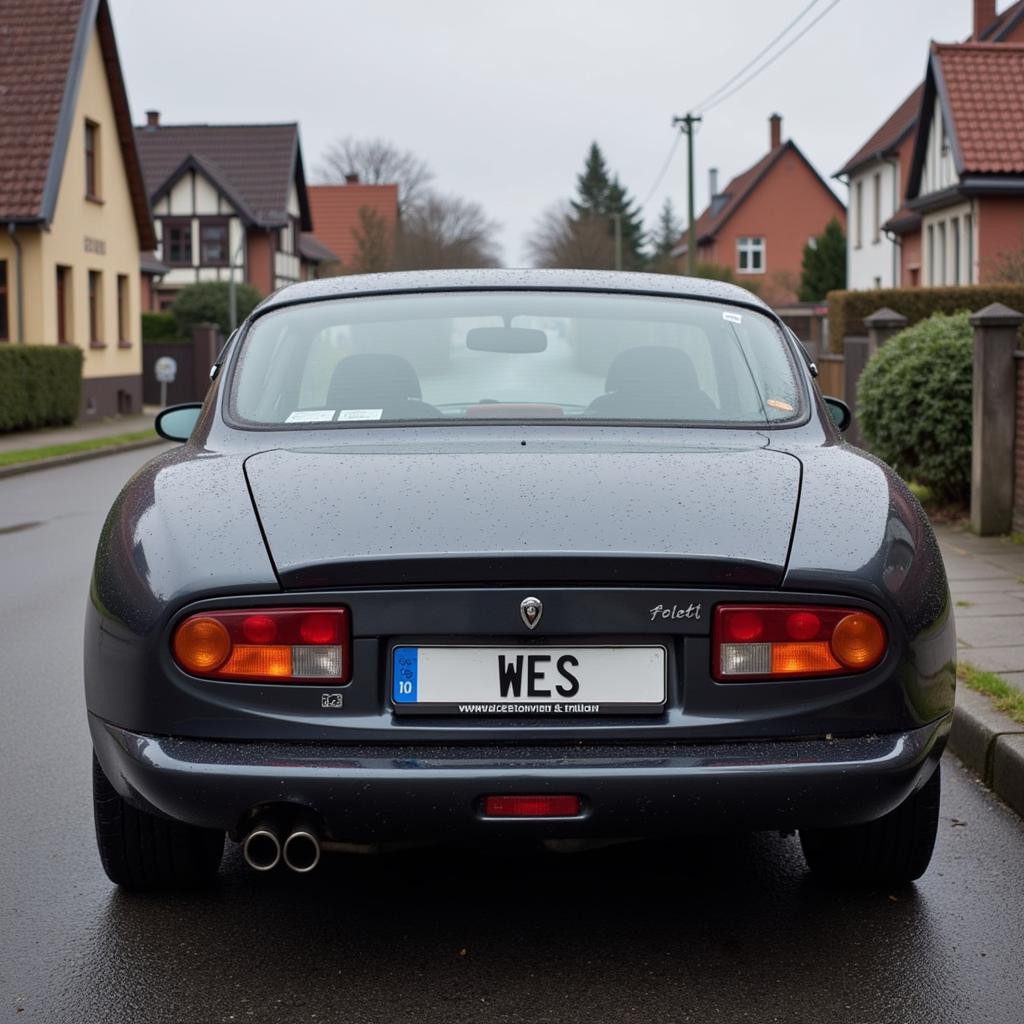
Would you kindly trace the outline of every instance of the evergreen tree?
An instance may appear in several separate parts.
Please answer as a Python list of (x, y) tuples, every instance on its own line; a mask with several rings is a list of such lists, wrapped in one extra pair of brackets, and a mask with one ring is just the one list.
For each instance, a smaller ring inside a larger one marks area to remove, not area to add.
[(651, 239), (652, 253), (651, 269), (656, 272), (670, 273), (676, 270), (675, 262), (671, 254), (673, 249), (678, 245), (685, 228), (676, 215), (673, 203), (670, 198), (666, 198), (659, 214), (658, 220)]
[(799, 297), (801, 301), (822, 301), (830, 290), (844, 289), (846, 282), (846, 238), (838, 219), (833, 217), (822, 233), (804, 247)]
[(622, 267), (627, 270), (640, 270), (645, 268), (647, 259), (644, 249), (646, 236), (643, 226), (642, 212), (621, 184), (617, 176), (611, 182), (608, 199), (610, 227), (614, 238), (616, 215), (621, 219), (622, 251)]
[(572, 201), (572, 206), (578, 219), (589, 215), (606, 216), (609, 211), (609, 193), (612, 185), (608, 172), (607, 166), (602, 152), (595, 140), (589, 150), (583, 173), (577, 176), (577, 199)]

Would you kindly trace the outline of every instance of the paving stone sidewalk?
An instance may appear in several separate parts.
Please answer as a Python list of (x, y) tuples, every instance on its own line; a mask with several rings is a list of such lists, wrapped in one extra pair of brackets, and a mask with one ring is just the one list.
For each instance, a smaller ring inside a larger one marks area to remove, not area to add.
[(0, 434), (0, 452), (15, 451), (47, 447), (131, 433), (152, 428), (157, 408), (147, 408), (142, 413), (124, 416), (106, 417), (93, 422), (77, 423), (69, 426)]
[(945, 563), (955, 608), (960, 659), (980, 669), (996, 672), (1008, 682), (1024, 691), (1024, 544), (1010, 537), (978, 537), (964, 527), (938, 526), (936, 532)]

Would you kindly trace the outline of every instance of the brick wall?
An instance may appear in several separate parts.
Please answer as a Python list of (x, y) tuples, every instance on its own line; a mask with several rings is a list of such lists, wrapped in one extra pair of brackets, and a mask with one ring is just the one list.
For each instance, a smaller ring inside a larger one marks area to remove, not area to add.
[(1024, 531), (1024, 350), (1019, 350), (1016, 355), (1017, 388), (1016, 401), (1016, 434), (1014, 459), (1015, 465), (1015, 481), (1013, 526), (1015, 531)]

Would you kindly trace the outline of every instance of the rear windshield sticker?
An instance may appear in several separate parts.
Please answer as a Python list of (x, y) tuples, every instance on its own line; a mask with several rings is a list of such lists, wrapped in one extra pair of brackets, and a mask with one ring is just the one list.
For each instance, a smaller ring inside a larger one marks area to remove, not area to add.
[(382, 415), (383, 409), (346, 409), (339, 412), (337, 416), (337, 421), (348, 421), (379, 420)]
[(305, 423), (328, 422), (332, 421), (334, 417), (334, 410), (303, 410), (291, 412), (286, 419), (285, 423)]
[(766, 401), (767, 406), (781, 411), (790, 412), (794, 411), (794, 407), (787, 402), (777, 399), (771, 398)]
[(723, 319), (731, 323), (742, 324), (742, 317), (740, 314), (729, 312), (723, 312), (722, 315)]

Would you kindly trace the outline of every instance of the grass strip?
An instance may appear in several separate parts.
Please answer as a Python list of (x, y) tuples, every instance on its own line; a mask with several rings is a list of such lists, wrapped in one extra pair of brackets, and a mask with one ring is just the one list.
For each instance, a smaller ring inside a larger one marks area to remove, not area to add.
[(981, 670), (968, 663), (959, 662), (957, 669), (958, 679), (969, 688), (988, 697), (999, 711), (1007, 715), (1016, 722), (1024, 725), (1024, 693), (1012, 686), (995, 673)]
[(74, 453), (96, 450), (154, 438), (158, 435), (151, 429), (122, 434), (48, 446), (0, 452), (0, 467), (31, 462)]

